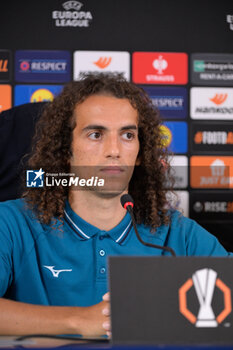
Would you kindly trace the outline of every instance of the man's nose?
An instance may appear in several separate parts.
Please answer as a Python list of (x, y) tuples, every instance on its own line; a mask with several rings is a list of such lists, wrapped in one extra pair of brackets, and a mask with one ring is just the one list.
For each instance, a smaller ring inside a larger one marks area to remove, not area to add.
[(118, 135), (109, 135), (109, 136), (105, 145), (105, 151), (106, 157), (108, 157), (119, 158), (120, 154), (120, 141)]

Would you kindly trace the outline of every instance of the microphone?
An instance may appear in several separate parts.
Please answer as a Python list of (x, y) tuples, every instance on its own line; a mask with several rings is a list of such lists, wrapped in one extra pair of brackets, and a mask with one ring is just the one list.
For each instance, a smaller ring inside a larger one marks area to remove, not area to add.
[(132, 197), (128, 194), (127, 194), (122, 195), (120, 199), (122, 207), (128, 211), (131, 217), (133, 225), (136, 235), (138, 239), (143, 245), (155, 248), (169, 252), (171, 255), (175, 257), (176, 255), (173, 249), (169, 247), (148, 243), (144, 241), (143, 241), (138, 232), (136, 225), (135, 216), (134, 218), (133, 209), (134, 203)]

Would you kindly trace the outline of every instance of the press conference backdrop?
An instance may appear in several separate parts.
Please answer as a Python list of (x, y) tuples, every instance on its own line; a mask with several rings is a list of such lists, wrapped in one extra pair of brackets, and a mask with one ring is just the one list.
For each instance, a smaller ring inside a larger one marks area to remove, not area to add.
[(0, 111), (29, 102), (50, 101), (59, 93), (66, 82), (79, 79), (82, 74), (88, 72), (120, 72), (129, 80), (145, 88), (155, 105), (160, 111), (164, 122), (161, 130), (164, 136), (164, 143), (174, 155), (170, 160), (176, 172), (176, 189), (180, 199), (180, 204), (186, 215), (196, 220), (219, 238), (228, 250), (233, 250), (233, 91), (233, 0), (210, 1), (206, 0), (145, 0), (84, 0), (78, 1), (50, 0), (45, 2), (21, 0), (17, 2), (4, 1), (1, 5), (0, 18), (1, 33), (0, 42)]

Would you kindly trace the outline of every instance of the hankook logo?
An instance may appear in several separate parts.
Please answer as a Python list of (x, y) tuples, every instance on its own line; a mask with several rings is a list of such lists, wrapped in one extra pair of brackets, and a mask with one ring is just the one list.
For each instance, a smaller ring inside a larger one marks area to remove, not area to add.
[[(231, 291), (229, 287), (219, 278), (217, 278), (217, 272), (208, 268), (197, 270), (179, 289), (179, 310), (182, 315), (191, 323), (195, 325), (195, 327), (209, 328), (216, 327), (223, 322), (224, 319), (230, 314), (232, 310), (231, 295)], [(188, 309), (187, 302), (187, 292), (194, 287), (197, 296), (199, 304), (199, 310), (197, 315), (195, 315)], [(223, 310), (216, 316), (212, 307), (212, 302), (215, 288), (218, 288), (222, 292), (224, 305)]]
[(117, 73), (122, 74), (129, 82), (130, 78), (130, 53), (123, 51), (87, 51), (79, 50), (74, 52), (74, 80), (78, 80), (82, 78), (84, 74), (108, 73)]
[(191, 114), (191, 118), (196, 119), (210, 119), (233, 120), (233, 88), (217, 88), (211, 87), (207, 88), (197, 87), (191, 88), (190, 97)]
[(96, 66), (102, 69), (104, 69), (109, 66), (112, 60), (112, 57), (101, 57), (95, 62), (93, 62)]
[(211, 101), (217, 105), (222, 105), (220, 104), (224, 103), (227, 98), (228, 94), (214, 94), (216, 95), (212, 98), (210, 98), (210, 102)]

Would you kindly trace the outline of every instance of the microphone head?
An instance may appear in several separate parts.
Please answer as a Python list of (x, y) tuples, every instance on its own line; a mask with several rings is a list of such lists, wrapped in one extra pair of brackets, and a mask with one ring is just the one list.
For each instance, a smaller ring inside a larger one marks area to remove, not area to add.
[(123, 194), (125, 195), (122, 195), (120, 199), (121, 203), (121, 204), (123, 207), (123, 208), (127, 210), (127, 207), (130, 206), (133, 208), (134, 204), (132, 197), (128, 194)]

